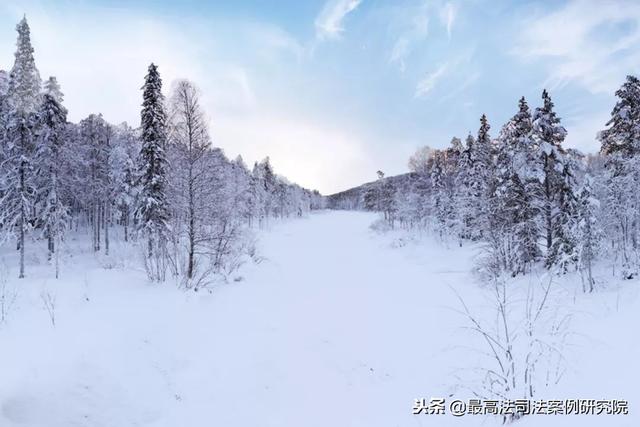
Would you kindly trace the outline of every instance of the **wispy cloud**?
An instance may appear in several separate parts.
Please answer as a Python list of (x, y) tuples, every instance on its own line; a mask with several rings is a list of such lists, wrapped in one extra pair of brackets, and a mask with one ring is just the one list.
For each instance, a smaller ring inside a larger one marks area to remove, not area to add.
[(475, 48), (472, 47), (458, 55), (450, 58), (445, 62), (441, 63), (435, 70), (427, 73), (417, 84), (414, 96), (417, 98), (424, 97), (436, 87), (447, 76), (446, 86), (449, 91), (441, 98), (441, 102), (452, 98), (462, 93), (476, 82), (480, 76), (480, 72), (473, 63), (473, 59), (475, 54)]
[(428, 93), (435, 87), (437, 83), (445, 74), (449, 66), (448, 63), (440, 64), (437, 69), (432, 72), (428, 73), (418, 82), (415, 93), (416, 98), (424, 96)]
[(360, 4), (362, 0), (328, 0), (325, 4), (322, 10), (315, 21), (316, 35), (317, 39), (322, 40), (339, 38), (344, 31), (343, 22), (346, 16), (357, 8)]
[(478, 81), (481, 75), (480, 71), (476, 70), (466, 75), (457, 86), (456, 88), (451, 90), (440, 99), (440, 103), (445, 102), (450, 100), (465, 92), (466, 90)]
[(429, 34), (429, 25), (431, 20), (439, 21), (446, 30), (447, 36), (450, 40), (458, 10), (458, 6), (452, 2), (432, 1), (423, 1), (408, 7), (402, 7), (395, 26), (399, 27), (397, 38), (389, 56), (389, 63), (398, 65), (402, 73), (407, 69), (407, 60), (413, 53), (419, 49), (420, 45), (426, 41)]
[(428, 4), (424, 3), (418, 9), (405, 11), (410, 15), (406, 17), (407, 24), (403, 25), (404, 29), (394, 44), (389, 59), (390, 63), (399, 65), (401, 71), (404, 72), (406, 68), (406, 60), (416, 45), (426, 39), (428, 34), (429, 22), (429, 15)]
[(451, 38), (453, 26), (456, 18), (457, 12), (457, 6), (450, 2), (446, 2), (440, 9), (440, 19), (441, 23), (445, 26), (447, 33), (448, 38)]
[(524, 29), (516, 46), (512, 51), (515, 55), (527, 60), (544, 60), (548, 75), (543, 84), (552, 88), (558, 88), (570, 83), (577, 83), (593, 93), (610, 93), (619, 85), (625, 74), (638, 70), (640, 60), (640, 3), (633, 1), (608, 2), (595, 0), (574, 0), (559, 9), (533, 18), (528, 18), (518, 27)]

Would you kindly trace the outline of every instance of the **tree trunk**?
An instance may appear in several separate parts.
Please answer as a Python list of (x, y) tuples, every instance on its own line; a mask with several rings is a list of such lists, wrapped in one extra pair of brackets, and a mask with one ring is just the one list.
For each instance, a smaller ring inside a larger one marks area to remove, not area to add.
[(25, 240), (26, 214), (26, 206), (24, 205), (25, 181), (25, 165), (22, 161), (20, 169), (20, 179), (21, 197), (22, 195), (21, 203), (20, 226), (19, 242), (20, 250), (20, 267), (19, 278), (25, 278)]
[(109, 255), (109, 236), (110, 214), (110, 206), (108, 202), (107, 203), (106, 201), (104, 210), (105, 224), (105, 255)]

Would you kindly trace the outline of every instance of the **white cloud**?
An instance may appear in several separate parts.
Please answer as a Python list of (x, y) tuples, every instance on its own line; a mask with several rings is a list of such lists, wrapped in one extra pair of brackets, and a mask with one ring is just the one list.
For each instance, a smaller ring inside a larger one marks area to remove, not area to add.
[(315, 21), (316, 37), (320, 40), (339, 38), (344, 31), (343, 25), (343, 21), (347, 15), (356, 9), (360, 4), (362, 0), (328, 0), (325, 4), (322, 10)]
[(400, 27), (395, 29), (399, 34), (394, 44), (389, 57), (389, 63), (398, 64), (401, 72), (404, 72), (406, 68), (406, 62), (409, 57), (427, 38), (429, 34), (429, 23), (432, 18), (439, 21), (446, 30), (448, 38), (451, 38), (453, 27), (459, 7), (452, 2), (430, 1), (424, 1), (409, 7), (405, 5), (396, 8), (393, 12), (397, 15), (394, 20), (392, 27)]
[(561, 87), (571, 82), (579, 84), (593, 93), (612, 93), (621, 83), (625, 75), (638, 70), (640, 57), (640, 3), (633, 1), (608, 2), (595, 0), (573, 0), (558, 10), (531, 18), (526, 19), (517, 26), (523, 30), (516, 46), (512, 53), (526, 60), (535, 60), (544, 59), (549, 73), (543, 85), (553, 88)]
[(428, 73), (418, 82), (415, 93), (415, 98), (424, 96), (428, 93), (435, 87), (438, 82), (445, 74), (448, 68), (448, 64), (445, 63), (440, 65), (437, 69), (432, 72)]
[(425, 40), (428, 34), (429, 22), (428, 4), (424, 3), (417, 9), (407, 9), (403, 10), (400, 19), (403, 29), (400, 36), (397, 39), (392, 49), (389, 59), (390, 64), (397, 63), (402, 73), (406, 68), (406, 60), (417, 44)]
[(456, 18), (457, 12), (457, 7), (451, 2), (447, 2), (441, 7), (440, 12), (440, 19), (441, 23), (445, 26), (449, 40), (451, 38), (453, 26)]
[[(448, 78), (448, 84), (449, 92), (442, 97), (441, 101), (449, 99), (463, 92), (480, 78), (480, 72), (472, 63), (476, 48), (470, 47), (458, 55), (441, 64), (433, 71), (426, 74), (417, 84), (414, 96), (417, 98), (425, 96), (438, 85), (445, 76), (456, 78)], [(451, 87), (452, 83), (456, 85)]]

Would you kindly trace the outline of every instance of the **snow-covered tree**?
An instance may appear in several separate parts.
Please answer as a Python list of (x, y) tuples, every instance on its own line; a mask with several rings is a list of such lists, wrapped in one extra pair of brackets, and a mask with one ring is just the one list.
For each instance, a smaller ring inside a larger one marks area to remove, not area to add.
[(7, 235), (17, 234), (18, 249), (20, 253), (19, 278), (25, 278), (25, 251), (26, 235), (31, 228), (36, 197), (36, 185), (33, 170), (33, 162), (36, 114), (18, 110), (14, 110), (8, 117), (7, 125), (3, 147), (3, 160), (0, 192), (2, 196), (0, 203), (2, 207), (1, 218), (2, 230)]
[(110, 125), (105, 121), (101, 114), (97, 115), (91, 114), (79, 123), (79, 136), (82, 149), (82, 171), (87, 198), (85, 198), (86, 208), (89, 214), (89, 220), (92, 226), (92, 239), (93, 249), (96, 253), (101, 250), (102, 232), (104, 227), (106, 203), (109, 195), (109, 163), (111, 131)]
[(611, 119), (606, 123), (607, 128), (598, 135), (602, 145), (601, 150), (605, 160), (605, 171), (602, 179), (606, 190), (603, 201), (604, 207), (603, 211), (608, 213), (605, 223), (615, 257), (621, 260), (623, 278), (633, 278), (638, 271), (637, 258), (634, 254), (639, 250), (640, 196), (636, 190), (640, 182), (640, 81), (634, 76), (628, 76), (624, 84), (616, 93), (618, 100), (611, 113)]
[(43, 101), (37, 116), (37, 134), (34, 160), (38, 198), (42, 204), (38, 211), (38, 222), (48, 242), (49, 260), (55, 252), (56, 278), (59, 274), (59, 243), (63, 236), (67, 227), (69, 216), (69, 208), (63, 199), (63, 192), (66, 185), (63, 170), (64, 155), (63, 147), (66, 142), (67, 132), (67, 111), (52, 94), (46, 93), (43, 97)]
[(519, 111), (503, 126), (498, 139), (494, 199), (491, 206), (492, 212), (493, 233), (499, 233), (502, 263), (515, 274), (525, 272), (527, 268), (541, 257), (541, 252), (538, 246), (538, 238), (539, 234), (537, 220), (538, 211), (534, 203), (535, 198), (537, 161), (532, 155), (532, 142), (531, 138), (532, 120), (528, 105), (524, 97), (519, 100)]
[(57, 102), (61, 104), (64, 98), (64, 94), (62, 93), (61, 88), (58, 82), (56, 77), (52, 76), (44, 83), (44, 94), (49, 95), (54, 98)]
[(20, 255), (20, 278), (24, 277), (25, 235), (31, 227), (36, 194), (33, 170), (34, 138), (36, 119), (36, 112), (41, 103), (41, 81), (35, 62), (30, 37), (30, 30), (25, 17), (17, 26), (18, 37), (14, 63), (9, 78), (5, 101), (2, 110), (3, 116), (2, 123), (4, 127), (4, 141), (2, 145), (2, 155), (3, 163), (1, 183), (2, 187), (2, 216), (3, 232), (8, 233), (17, 232)]
[(138, 230), (147, 240), (147, 257), (162, 256), (166, 243), (168, 231), (169, 208), (166, 196), (167, 186), (167, 171), (168, 165), (166, 153), (167, 127), (161, 78), (156, 65), (152, 63), (149, 67), (143, 88), (143, 101), (141, 115), (141, 138), (142, 144), (139, 159), (138, 174), (140, 181), (140, 192), (136, 208), (136, 216), (138, 220)]
[[(541, 173), (538, 179), (538, 188), (536, 192), (539, 196), (538, 204), (542, 214), (541, 223), (541, 228), (546, 242), (547, 256), (551, 253), (554, 241), (554, 234), (559, 232), (563, 229), (557, 225), (566, 219), (555, 220), (559, 212), (558, 208), (560, 191), (565, 186), (564, 168), (562, 164), (564, 153), (561, 145), (567, 133), (553, 109), (554, 105), (547, 91), (542, 92), (543, 106), (536, 108), (533, 117), (532, 137), (534, 145), (534, 158), (541, 163)], [(553, 263), (559, 259), (554, 255), (547, 263)]]
[(592, 270), (593, 264), (600, 253), (601, 249), (601, 243), (603, 236), (601, 227), (598, 218), (600, 203), (596, 198), (592, 186), (591, 177), (587, 175), (578, 195), (578, 215), (576, 235), (577, 235), (579, 263), (580, 268), (587, 282), (583, 289), (585, 291), (593, 292), (594, 288), (594, 280)]
[(34, 50), (31, 44), (30, 33), (30, 29), (25, 16), (18, 24), (16, 28), (18, 34), (17, 45), (17, 49), (15, 53), (15, 61), (10, 73), (7, 95), (12, 109), (23, 112), (32, 113), (38, 109), (41, 103), (42, 84), (39, 72), (36, 66), (34, 56)]
[(623, 157), (628, 157), (636, 155), (640, 152), (640, 81), (637, 77), (629, 75), (620, 89), (615, 92), (618, 99), (611, 113), (611, 118), (606, 124), (607, 128), (600, 133), (599, 137), (602, 143), (601, 152), (608, 155), (620, 154)]
[(170, 99), (170, 133), (173, 197), (176, 201), (174, 209), (178, 217), (182, 219), (184, 223), (181, 227), (186, 235), (187, 261), (185, 272), (187, 280), (193, 279), (196, 267), (196, 256), (199, 249), (206, 239), (206, 215), (208, 206), (207, 189), (211, 183), (207, 163), (207, 152), (210, 147), (210, 139), (204, 113), (200, 101), (200, 95), (198, 89), (190, 82), (186, 80), (181, 80), (174, 85)]

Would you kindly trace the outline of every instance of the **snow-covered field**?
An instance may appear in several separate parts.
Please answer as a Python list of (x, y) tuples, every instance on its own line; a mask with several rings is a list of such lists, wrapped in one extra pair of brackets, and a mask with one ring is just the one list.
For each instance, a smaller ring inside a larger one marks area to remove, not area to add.
[[(494, 425), (494, 421), (479, 416), (411, 415), (415, 397), (447, 397), (455, 388), (454, 376), (477, 361), (477, 355), (464, 347), (469, 341), (453, 288), (476, 310), (483, 310), (486, 291), (471, 272), (477, 248), (448, 246), (427, 237), (413, 241), (400, 233), (378, 234), (368, 228), (377, 216), (358, 212), (321, 212), (304, 219), (278, 224), (260, 235), (261, 264), (245, 265), (238, 274), (243, 279), (196, 293), (180, 291), (173, 285), (149, 285), (133, 254), (113, 255), (110, 262), (86, 252), (66, 259), (61, 280), (52, 279), (50, 266), (30, 267), (28, 279), (18, 281), (14, 271), (6, 272), (5, 296), (18, 295), (0, 329), (0, 426), (58, 427), (85, 426), (125, 427), (134, 426), (208, 427), (213, 426), (395, 426)], [(563, 303), (574, 313), (575, 346), (566, 352), (570, 368), (557, 388), (544, 392), (556, 398), (628, 399), (630, 403), (630, 416), (528, 416), (519, 425), (640, 426), (640, 367), (638, 281), (612, 285), (586, 297), (565, 283)], [(54, 301), (55, 327), (43, 301)]]

